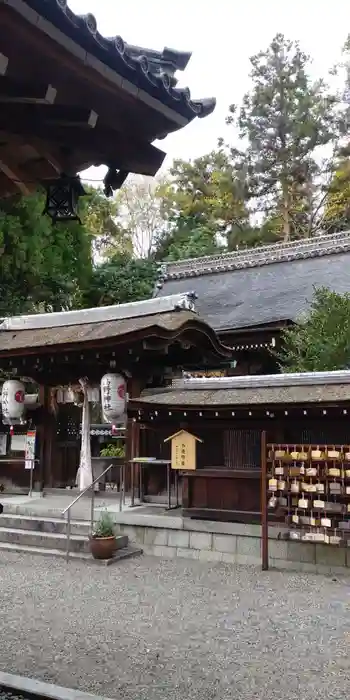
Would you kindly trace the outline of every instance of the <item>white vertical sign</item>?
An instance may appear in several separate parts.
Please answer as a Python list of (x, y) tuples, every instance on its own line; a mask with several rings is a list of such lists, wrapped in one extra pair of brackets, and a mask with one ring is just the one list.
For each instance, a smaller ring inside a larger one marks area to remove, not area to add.
[(34, 469), (35, 459), (36, 430), (32, 430), (27, 432), (26, 438), (25, 449), (25, 469)]

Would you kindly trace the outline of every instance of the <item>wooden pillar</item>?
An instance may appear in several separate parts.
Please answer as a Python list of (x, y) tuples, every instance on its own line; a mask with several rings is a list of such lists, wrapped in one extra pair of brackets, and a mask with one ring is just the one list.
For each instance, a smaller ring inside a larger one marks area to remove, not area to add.
[[(128, 464), (130, 460), (139, 455), (140, 429), (139, 425), (128, 418), (127, 422), (126, 445), (126, 465), (127, 463), (125, 482), (125, 487), (126, 491), (130, 491), (131, 485), (131, 470)], [(130, 398), (134, 399), (139, 397), (144, 386), (144, 380), (134, 377), (129, 380), (128, 390)], [(139, 465), (134, 465), (134, 474), (135, 484), (138, 484), (139, 474)]]
[(129, 462), (132, 458), (132, 422), (128, 417), (127, 424), (126, 434), (125, 451), (125, 461), (126, 465), (125, 474), (125, 491), (129, 492), (131, 488), (131, 468)]
[(45, 487), (52, 487), (54, 481), (52, 463), (52, 454), (53, 442), (55, 438), (55, 420), (50, 410), (50, 387), (45, 386), (41, 386), (39, 392), (40, 399), (42, 406), (42, 420), (38, 427), (39, 449), (39, 481), (41, 490)]

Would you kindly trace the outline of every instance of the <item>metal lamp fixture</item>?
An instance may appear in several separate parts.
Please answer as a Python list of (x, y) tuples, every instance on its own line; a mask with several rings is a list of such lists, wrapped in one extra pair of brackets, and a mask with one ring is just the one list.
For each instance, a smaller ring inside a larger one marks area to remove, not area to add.
[(78, 201), (80, 196), (87, 195), (78, 176), (70, 177), (62, 174), (60, 178), (46, 183), (46, 202), (43, 214), (47, 214), (51, 218), (54, 223), (60, 222), (75, 221), (81, 222), (78, 212)]

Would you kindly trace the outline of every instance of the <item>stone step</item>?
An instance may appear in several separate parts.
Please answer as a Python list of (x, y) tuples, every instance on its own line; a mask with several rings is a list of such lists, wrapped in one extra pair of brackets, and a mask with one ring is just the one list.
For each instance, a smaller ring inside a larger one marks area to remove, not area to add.
[[(15, 544), (24, 545), (32, 547), (60, 550), (66, 551), (67, 543), (67, 538), (65, 534), (53, 532), (46, 532), (27, 529), (0, 527), (0, 543)], [(89, 541), (87, 535), (71, 535), (70, 540), (70, 552), (89, 553)], [(128, 544), (128, 537), (125, 535), (117, 535), (116, 539), (117, 543), (117, 549), (125, 548)]]
[[(66, 534), (67, 523), (66, 520), (59, 518), (36, 516), (32, 516), (16, 514), (2, 514), (0, 517), (0, 527), (27, 530), (31, 531), (35, 530), (39, 532), (50, 533)], [(88, 521), (71, 520), (71, 534), (88, 536), (90, 532), (90, 522)]]
[[(67, 539), (65, 534), (55, 533), (53, 532), (49, 533), (33, 530), (14, 528), (0, 527), (0, 543), (5, 543), (18, 544), (51, 549), (66, 550), (66, 543)], [(70, 539), (70, 550), (76, 552), (89, 552), (89, 542), (87, 536), (76, 535), (72, 535)]]
[[(94, 560), (90, 553), (84, 552), (70, 552), (69, 557), (70, 560), (80, 560), (89, 561), (100, 565), (107, 566), (118, 562), (122, 560), (142, 555), (142, 549), (129, 545), (116, 551), (112, 559), (106, 560)], [(52, 548), (31, 546), (19, 543), (0, 542), (0, 552), (3, 551), (18, 553), (24, 553), (34, 555), (39, 555), (49, 557), (65, 558), (67, 553), (63, 550)]]
[[(69, 499), (57, 505), (51, 504), (49, 499), (47, 499), (48, 503), (43, 503), (44, 499), (40, 499), (40, 501), (36, 501), (31, 505), (27, 503), (25, 504), (20, 504), (8, 503), (4, 500), (3, 507), (3, 515), (21, 515), (25, 516), (51, 518), (65, 520), (65, 516), (62, 515), (62, 511), (70, 504)], [(90, 503), (85, 502), (83, 503), (78, 502), (71, 510), (71, 517), (76, 520), (83, 519), (90, 520)]]
[[(66, 517), (62, 513), (72, 502), (72, 498), (48, 497), (43, 497), (32, 501), (28, 500), (26, 502), (18, 503), (5, 499), (1, 502), (1, 493), (0, 495), (0, 503), (2, 502), (4, 511), (4, 515), (22, 515), (27, 516), (60, 519), (64, 520)], [(91, 499), (84, 496), (73, 505), (71, 509), (71, 518), (78, 521), (90, 521), (91, 515)], [(97, 497), (94, 502), (95, 512), (103, 510), (107, 508), (111, 505), (111, 501), (105, 500)]]

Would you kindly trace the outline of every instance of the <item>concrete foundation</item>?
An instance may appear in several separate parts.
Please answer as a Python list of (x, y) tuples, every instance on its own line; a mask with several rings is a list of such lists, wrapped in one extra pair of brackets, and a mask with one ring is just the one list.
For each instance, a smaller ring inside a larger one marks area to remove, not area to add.
[[(119, 531), (128, 536), (130, 541), (142, 547), (144, 554), (173, 558), (177, 556), (204, 561), (257, 566), (261, 567), (261, 527), (257, 525), (245, 525), (241, 524), (194, 520), (168, 517), (169, 523), (154, 523), (146, 516), (142, 516), (143, 524), (136, 514), (121, 515), (117, 518)], [(272, 527), (269, 533), (269, 566), (280, 569), (287, 569), (305, 572), (328, 574), (350, 574), (350, 549), (335, 546), (291, 541), (280, 539), (281, 534), (278, 528)], [(122, 522), (123, 519), (130, 522)]]
[[(104, 509), (110, 513), (116, 523), (118, 532), (128, 537), (130, 543), (142, 549), (145, 554), (171, 558), (180, 557), (208, 562), (221, 562), (261, 567), (261, 529), (260, 525), (208, 521), (183, 518), (180, 509), (168, 511), (159, 506), (140, 506), (133, 508), (126, 506), (124, 511), (119, 512), (119, 501), (96, 498), (95, 519)], [(350, 574), (350, 548), (306, 542), (287, 541), (282, 538), (286, 529), (274, 526), (269, 528), (269, 565), (274, 568), (326, 574)], [(33, 520), (47, 518), (56, 519), (54, 526), (46, 526), (48, 531), (63, 532), (60, 522), (62, 512), (72, 498), (71, 493), (63, 496), (47, 496), (43, 498), (27, 498), (16, 497), (4, 499), (4, 516), (8, 518), (7, 527), (15, 527), (9, 515), (21, 515), (30, 516)], [(91, 500), (83, 498), (77, 504), (77, 508), (73, 511), (74, 525), (74, 533), (78, 542), (90, 519)], [(27, 532), (25, 536), (29, 537), (31, 533)], [(7, 522), (3, 519), (3, 526)], [(27, 530), (32, 529), (27, 525)]]

